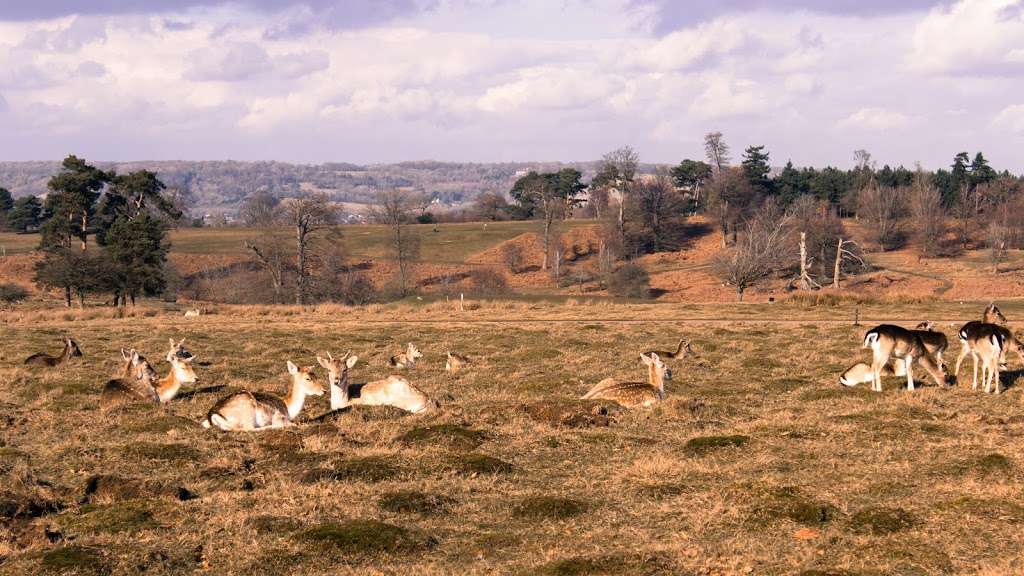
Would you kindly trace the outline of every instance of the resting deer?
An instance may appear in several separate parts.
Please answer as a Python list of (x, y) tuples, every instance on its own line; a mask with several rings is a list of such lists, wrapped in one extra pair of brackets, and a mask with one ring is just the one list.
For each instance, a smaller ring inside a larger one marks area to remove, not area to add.
[(199, 309), (189, 309), (191, 310), (186, 310), (184, 314), (184, 317), (197, 317), (201, 315), (201, 310)]
[(422, 354), (414, 344), (409, 343), (405, 352), (396, 356), (392, 356), (389, 360), (389, 366), (396, 368), (406, 368), (411, 369), (415, 366), (417, 359), (423, 356)]
[(936, 363), (917, 334), (899, 326), (883, 324), (868, 331), (863, 339), (863, 348), (869, 348), (873, 351), (872, 370), (872, 390), (881, 392), (881, 373), (884, 367), (893, 357), (904, 362), (909, 391), (914, 391), (914, 384), (912, 370), (913, 361), (917, 361), (931, 375), (938, 385), (943, 386), (948, 384), (948, 378), (943, 368)]
[(194, 358), (194, 354), (182, 345), (184, 344), (185, 338), (183, 338), (176, 343), (173, 338), (169, 338), (170, 349), (167, 356), (169, 361), (171, 355), (184, 359)]
[(646, 351), (641, 354), (644, 355), (657, 354), (663, 361), (667, 359), (683, 359), (693, 351), (689, 342), (683, 339), (680, 339), (675, 352), (660, 350)]
[(326, 361), (319, 357), (320, 364), (328, 369), (331, 386), (331, 411), (355, 405), (378, 406), (393, 406), (415, 414), (426, 411), (437, 406), (426, 394), (401, 376), (393, 375), (383, 379), (363, 384), (349, 384), (348, 379), (348, 369), (355, 365), (358, 357), (350, 357), (342, 364), (343, 359)]
[(1019, 360), (1024, 364), (1024, 354), (1020, 340), (1008, 329), (1000, 325), (1007, 321), (999, 309), (994, 304), (990, 304), (984, 312), (982, 321), (970, 321), (963, 325), (958, 333), (961, 346), (961, 350), (955, 366), (955, 375), (958, 376), (960, 367), (967, 354), (971, 354), (973, 367), (976, 375), (979, 358), (972, 348), (972, 343), (985, 336), (989, 331), (996, 330), (1001, 334), (1003, 341), (1000, 359), (1000, 368), (1004, 369), (1006, 353), (1012, 349), (1017, 355)]
[(918, 324), (913, 332), (920, 338), (927, 351), (938, 362), (936, 363), (945, 370), (944, 352), (948, 349), (948, 340), (944, 333), (934, 330), (935, 324), (929, 320)]
[(448, 351), (445, 369), (450, 372), (458, 372), (469, 364), (471, 363), (470, 359), (466, 356)]
[(83, 355), (76, 341), (68, 337), (62, 337), (62, 341), (65, 347), (59, 356), (52, 356), (42, 352), (31, 355), (23, 363), (28, 365), (54, 367), (67, 362), (73, 357), (82, 357)]
[(640, 354), (641, 359), (648, 369), (648, 382), (619, 382), (612, 379), (603, 380), (587, 393), (580, 399), (595, 399), (612, 400), (627, 408), (650, 406), (664, 399), (664, 381), (672, 379), (672, 372), (655, 352), (649, 355)]
[(134, 349), (126, 351), (122, 348), (121, 353), (125, 363), (120, 377), (108, 381), (101, 392), (100, 401), (100, 408), (105, 411), (124, 404), (144, 401), (159, 402), (159, 396), (154, 385), (157, 375), (151, 364)]
[(324, 392), (323, 387), (314, 381), (314, 375), (311, 367), (298, 367), (289, 360), (287, 365), (292, 381), (289, 391), (283, 399), (277, 395), (268, 393), (244, 391), (230, 395), (217, 402), (210, 410), (202, 423), (204, 428), (216, 427), (225, 431), (249, 431), (283, 427), (291, 424), (301, 411), (307, 396), (321, 396)]
[[(861, 384), (874, 383), (874, 374), (871, 367), (868, 363), (858, 362), (845, 371), (839, 378), (840, 385), (848, 386), (855, 386)], [(883, 366), (881, 376), (886, 377), (894, 376), (899, 377), (905, 376), (906, 367), (904, 362), (900, 361), (894, 362), (890, 361)]]

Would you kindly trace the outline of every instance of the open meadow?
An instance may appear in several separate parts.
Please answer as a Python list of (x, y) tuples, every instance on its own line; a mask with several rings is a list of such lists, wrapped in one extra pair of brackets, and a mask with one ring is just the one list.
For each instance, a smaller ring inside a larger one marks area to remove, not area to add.
[[(859, 345), (870, 322), (936, 320), (953, 343), (946, 361), (956, 361), (956, 327), (979, 314), (984, 303), (861, 304), (862, 326), (852, 326), (853, 306), (815, 306), (797, 300), (771, 305), (715, 305), (474, 302), (461, 314), (442, 302), (345, 307), (218, 307), (213, 314), (183, 319), (179, 310), (150, 304), (124, 313), (102, 308), (5, 312), (0, 353), (0, 574), (255, 574), (769, 574), (844, 575), (1007, 574), (1024, 572), (1020, 535), (1024, 519), (1024, 388), (1015, 384), (1024, 369), (1012, 355), (1001, 397), (970, 390), (970, 364), (954, 388), (940, 390), (930, 380), (911, 394), (902, 379), (886, 379), (884, 393), (838, 385), (839, 372), (869, 355)], [(310, 399), (295, 427), (260, 433), (226, 433), (202, 428), (197, 424), (217, 398), (240, 387), (284, 393), (287, 360), (315, 367), (317, 380), (327, 385), (315, 355), (351, 351), (360, 358), (351, 375), (356, 383), (388, 375), (387, 359), (412, 341), (426, 354), (408, 377), (442, 406), (422, 416), (363, 406), (314, 421), (328, 410), (326, 396)], [(104, 414), (97, 408), (100, 389), (121, 367), (120, 348), (136, 347), (164, 374), (169, 337), (186, 338), (200, 380), (164, 408), (140, 404)], [(611, 404), (576, 399), (602, 378), (643, 379), (638, 351), (673, 347), (678, 338), (691, 339), (694, 355), (673, 362), (665, 400), (653, 408), (624, 411)], [(85, 356), (51, 369), (21, 365), (29, 353), (58, 350), (63, 333), (76, 337)], [(473, 363), (457, 375), (443, 370), (446, 349), (467, 354)], [(1024, 302), (1000, 303), (1010, 321), (1024, 316)]]

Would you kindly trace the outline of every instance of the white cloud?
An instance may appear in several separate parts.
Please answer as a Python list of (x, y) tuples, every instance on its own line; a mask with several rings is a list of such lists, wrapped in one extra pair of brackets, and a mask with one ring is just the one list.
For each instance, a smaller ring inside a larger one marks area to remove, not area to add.
[(907, 125), (911, 119), (907, 116), (901, 113), (877, 107), (861, 108), (849, 116), (839, 121), (838, 125), (842, 128), (856, 128), (879, 131), (901, 128)]
[(992, 127), (1002, 130), (1006, 130), (1024, 135), (1024, 104), (1008, 106), (999, 112), (992, 121)]
[(913, 66), (929, 72), (954, 73), (981, 75), (1021, 71), (1021, 56), (1024, 52), (1024, 13), (1021, 9), (1021, 0), (962, 0), (954, 5), (934, 9), (917, 25), (913, 35), (913, 49), (910, 54), (910, 61)]

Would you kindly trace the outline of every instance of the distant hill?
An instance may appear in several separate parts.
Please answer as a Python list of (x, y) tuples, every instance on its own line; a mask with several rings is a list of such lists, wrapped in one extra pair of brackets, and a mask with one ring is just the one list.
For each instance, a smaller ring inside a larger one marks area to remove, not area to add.
[[(409, 187), (436, 198), (442, 203), (452, 205), (471, 201), (483, 192), (507, 193), (518, 175), (530, 170), (549, 171), (572, 165), (581, 170), (586, 181), (596, 172), (597, 162), (566, 163), (552, 162), (522, 163), (453, 163), (429, 161), (404, 162), (395, 164), (359, 165), (344, 163), (309, 165), (277, 162), (199, 161), (139, 161), (135, 162), (95, 162), (97, 166), (122, 172), (144, 169), (155, 171), (169, 187), (178, 188), (192, 200), (193, 212), (233, 213), (246, 197), (257, 191), (266, 190), (283, 197), (296, 195), (301, 191), (323, 191), (339, 202), (364, 203), (373, 202), (377, 189), (391, 187)], [(0, 162), (0, 187), (8, 188), (15, 196), (38, 195), (46, 192), (46, 182), (61, 168), (58, 161)], [(644, 165), (641, 171), (653, 171), (654, 165)]]

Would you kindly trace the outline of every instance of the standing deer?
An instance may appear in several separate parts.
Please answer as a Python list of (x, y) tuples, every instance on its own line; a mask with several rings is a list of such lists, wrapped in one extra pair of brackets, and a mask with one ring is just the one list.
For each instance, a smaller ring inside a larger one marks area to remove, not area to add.
[(24, 364), (28, 365), (54, 367), (67, 362), (73, 357), (82, 357), (83, 355), (76, 341), (67, 336), (61, 339), (64, 346), (62, 353), (58, 356), (52, 356), (46, 353), (40, 352), (32, 355), (25, 359)]
[(973, 349), (972, 343), (984, 338), (986, 334), (994, 330), (999, 332), (1003, 341), (1001, 349), (1000, 368), (1004, 369), (1006, 353), (1012, 349), (1017, 355), (1019, 360), (1024, 364), (1024, 354), (1020, 340), (1006, 327), (999, 325), (1008, 321), (994, 303), (985, 308), (982, 321), (970, 321), (963, 325), (958, 333), (961, 346), (961, 350), (956, 362), (954, 375), (958, 376), (962, 362), (969, 353), (972, 357), (973, 371), (977, 373), (979, 358)]
[(862, 348), (871, 348), (873, 355), (871, 367), (873, 375), (872, 390), (880, 392), (882, 388), (881, 381), (881, 373), (884, 367), (893, 357), (904, 362), (909, 391), (914, 391), (912, 366), (915, 360), (930, 374), (939, 386), (948, 385), (948, 378), (943, 368), (936, 363), (917, 334), (910, 330), (894, 325), (882, 324), (868, 331), (865, 335)]
[(219, 401), (211, 408), (201, 425), (206, 428), (216, 427), (225, 431), (249, 431), (283, 427), (291, 424), (301, 411), (307, 396), (321, 396), (324, 392), (323, 387), (314, 381), (314, 375), (311, 367), (298, 367), (289, 360), (287, 366), (292, 379), (290, 389), (284, 398), (270, 393), (242, 391), (228, 396)]
[(934, 330), (935, 324), (929, 320), (918, 324), (913, 332), (920, 338), (928, 353), (931, 354), (939, 366), (945, 370), (945, 363), (944, 354), (948, 347), (948, 340), (944, 333)]

